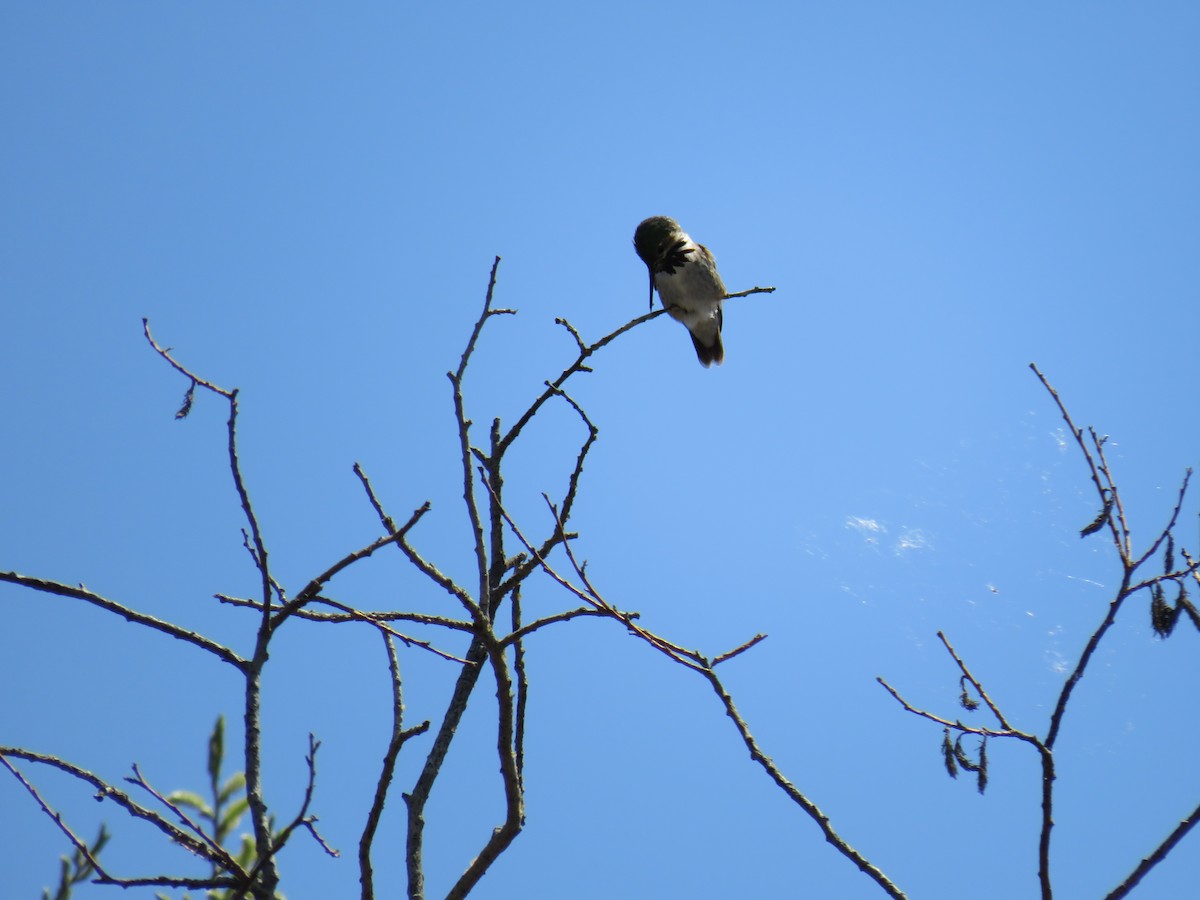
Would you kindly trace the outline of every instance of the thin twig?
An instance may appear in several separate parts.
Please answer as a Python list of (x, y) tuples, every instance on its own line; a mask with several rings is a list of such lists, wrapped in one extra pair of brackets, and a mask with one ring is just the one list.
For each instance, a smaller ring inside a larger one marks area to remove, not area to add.
[(304, 795), (300, 809), (292, 821), (281, 831), (273, 849), (276, 854), (284, 847), (291, 834), (299, 827), (305, 827), (329, 856), (336, 858), (340, 856), (340, 852), (330, 847), (315, 829), (316, 816), (308, 815), (315, 790), (316, 778), (316, 755), (321, 743), (310, 732), (309, 737), (309, 751), (305, 758), (309, 774)]
[(26, 576), (10, 571), (0, 571), (0, 581), (16, 584), (46, 593), (83, 600), (136, 624), (140, 624), (196, 646), (243, 671), (248, 667), (248, 661), (226, 647), (200, 634), (146, 614), (138, 612), (86, 589), (48, 580)]
[(210, 848), (213, 854), (221, 860), (222, 867), (230, 871), (237, 866), (233, 859), (224, 848), (199, 825), (195, 822), (177, 805), (150, 785), (143, 776), (138, 764), (134, 762), (132, 769), (136, 777), (132, 778), (126, 777), (125, 781), (140, 787), (173, 812), (182, 824), (186, 827)]
[(1154, 555), (1162, 544), (1173, 531), (1178, 521), (1192, 474), (1192, 470), (1189, 466), (1186, 470), (1178, 495), (1177, 500), (1167, 524), (1161, 531), (1156, 539), (1150, 546), (1137, 560), (1133, 565), (1134, 569), (1138, 568)]
[(1119, 900), (1129, 894), (1149, 871), (1164, 859), (1167, 855), (1200, 820), (1200, 805), (1190, 813), (1153, 852), (1144, 858), (1127, 878), (1116, 888), (1106, 896), (1105, 900)]
[[(169, 839), (214, 865), (226, 867), (226, 860), (214, 854), (208, 844), (197, 839), (169, 821), (161, 815), (140, 805), (124, 792), (90, 772), (59, 758), (15, 747), (0, 746), (0, 757), (11, 757), (53, 767), (89, 784), (97, 789), (96, 800), (110, 799), (135, 817), (149, 822), (165, 834)], [(236, 876), (244, 876), (244, 871), (231, 860), (229, 868)]]
[(883, 678), (877, 676), (876, 680), (907, 711), (915, 715), (956, 731), (967, 734), (971, 734), (983, 737), (1011, 737), (1033, 743), (1038, 743), (1038, 739), (1034, 736), (1009, 728), (995, 729), (982, 726), (969, 726), (958, 720), (950, 720), (912, 705), (893, 687)]
[(776, 287), (757, 287), (737, 292), (725, 294), (725, 299), (741, 298), (755, 294), (770, 293), (775, 292)]
[(972, 684), (979, 695), (984, 701), (1004, 730), (1015, 733), (1015, 729), (1007, 722), (1002, 712), (989, 696), (978, 679), (972, 674), (954, 648), (950, 643), (943, 632), (939, 630), (937, 636), (953, 659), (966, 679)]
[(749, 640), (735, 648), (714, 658), (711, 663), (713, 667), (737, 656), (747, 651), (768, 637), (765, 633), (759, 633)]
[[(514, 749), (518, 776), (523, 782), (525, 725), (528, 694), (528, 681), (525, 663), (525, 652), (523, 640), (520, 636), (522, 630), (520, 586), (512, 594), (511, 615), (511, 634), (514, 653), (513, 669), (516, 677), (516, 693)], [(505, 647), (505, 642), (501, 641), (501, 647)]]
[(291, 835), (298, 827), (305, 826), (326, 852), (335, 857), (340, 856), (339, 852), (330, 848), (313, 827), (316, 817), (309, 817), (307, 813), (315, 788), (315, 756), (320, 744), (310, 732), (309, 737), (309, 752), (306, 756), (306, 761), (309, 771), (309, 777), (300, 811), (294, 819), (276, 835), (272, 835), (272, 840), (265, 852), (260, 845), (258, 849), (258, 858), (248, 877), (248, 883), (253, 884), (261, 872), (274, 872), (274, 857), (285, 846)]
[[(418, 624), (442, 627), (458, 631), (473, 632), (473, 625), (465, 621), (442, 616), (398, 610), (355, 610), (351, 613), (328, 613), (316, 611), (310, 608), (305, 608), (293, 612), (294, 617), (310, 621), (334, 624), (345, 624), (365, 621), (378, 622), (406, 621)], [(260, 601), (218, 593), (213, 595), (218, 601), (229, 605), (257, 610), (261, 609)], [(326, 603), (332, 606), (341, 606), (320, 593), (310, 601), (316, 603)], [(272, 612), (279, 612), (283, 606), (273, 605)]]
[(447, 900), (459, 900), (466, 897), (482, 878), (494, 862), (510, 845), (522, 829), (525, 821), (523, 784), (515, 749), (515, 731), (516, 717), (512, 679), (503, 650), (492, 634), (481, 635), (495, 679), (498, 709), (497, 750), (505, 796), (505, 818), (499, 827), (495, 828), (487, 842), (447, 894)]
[[(518, 631), (512, 632), (500, 640), (501, 646), (507, 646), (528, 636), (546, 626), (563, 622), (582, 616), (591, 616), (611, 618), (611, 613), (605, 609), (590, 606), (580, 607), (541, 618), (524, 625)], [(622, 613), (632, 619), (639, 618), (640, 613)]]
[(1099, 462), (1096, 466), (1107, 484), (1115, 515), (1109, 516), (1109, 522), (1115, 532), (1119, 527), (1120, 535), (1116, 542), (1119, 554), (1126, 565), (1131, 565), (1132, 539), (1121, 496), (1111, 472), (1104, 449), (1108, 438), (1099, 436), (1093, 427), (1089, 426), (1088, 431)]
[[(463, 497), (471, 527), (479, 586), (478, 609), (488, 614), (492, 608), (488, 575), (487, 549), (479, 509), (475, 498), (472, 453), (470, 438), (471, 421), (466, 415), (462, 385), (465, 372), (484, 324), (491, 316), (500, 312), (491, 309), (500, 259), (497, 255), (493, 263), (485, 296), (484, 306), (461, 357), (457, 371), (446, 374), (452, 383), (454, 409), (458, 432), (463, 481)], [(512, 310), (504, 310), (508, 315)]]
[(351, 607), (325, 597), (319, 597), (314, 600), (344, 611), (350, 619), (371, 625), (383, 632), (401, 641), (407, 646), (421, 648), (445, 660), (467, 665), (467, 660), (441, 650), (434, 646), (429, 642), (403, 634), (390, 627), (386, 623), (375, 618), (372, 614), (359, 611)]
[[(356, 462), (353, 467), (353, 471), (362, 484), (370, 502), (388, 533), (392, 533), (397, 530), (394, 521), (385, 511), (369, 479), (360, 463)], [(429, 507), (428, 500), (424, 507), (427, 511)]]
[(333, 577), (356, 562), (369, 557), (383, 547), (403, 540), (407, 533), (420, 519), (427, 507), (422, 507), (416, 511), (404, 527), (380, 538), (366, 546), (347, 554), (309, 582), (294, 599), (285, 604), (270, 619), (272, 630), (276, 629), (294, 612), (313, 600)]
[(709, 682), (750, 753), (752, 759), (759, 764), (775, 784), (814, 821), (832, 846), (883, 889), (888, 896), (901, 900), (907, 896), (885, 874), (842, 838), (833, 827), (828, 816), (784, 776), (782, 772), (762, 750), (735, 706), (732, 698), (713, 669), (709, 667), (699, 669)]
[(4, 754), (0, 751), (0, 762), (18, 781), (31, 795), (45, 813), (57, 826), (76, 848), (81, 855), (101, 878), (111, 878), (94, 855), (87, 843), (76, 836), (66, 823), (62, 815), (51, 807), (32, 784), (9, 761)]
[[(538, 553), (506, 511), (501, 507), (505, 521), (526, 550), (536, 559), (539, 566), (555, 581), (582, 601), (603, 614), (622, 622), (632, 633), (684, 665), (699, 669), (703, 666), (703, 657), (669, 642), (640, 627), (629, 614), (620, 611), (608, 604), (589, 582), (583, 568), (575, 558), (568, 542), (563, 543), (568, 558), (584, 586), (580, 588), (561, 575)], [(558, 523), (557, 513), (549, 499), (543, 495), (544, 499)]]
[(142, 317), (144, 335), (154, 350), (158, 354), (175, 369), (188, 378), (194, 383), (228, 399), (232, 397), (233, 391), (219, 387), (213, 383), (204, 379), (192, 372), (174, 359), (171, 354), (170, 349), (161, 347), (155, 340), (151, 334), (147, 317)]
[(371, 861), (372, 846), (394, 774), (397, 760), (404, 743), (410, 738), (427, 730), (431, 724), (427, 721), (406, 732), (403, 727), (404, 704), (399, 659), (390, 635), (381, 631), (387, 653), (392, 697), (392, 731), (377, 783), (374, 798), (369, 811), (359, 846), (360, 880), (362, 887), (362, 900), (373, 900), (374, 894), (373, 868)]
[[(1102, 480), (1102, 473), (1084, 439), (1082, 429), (1076, 426), (1059, 394), (1034, 362), (1028, 365), (1053, 399), (1083, 455), (1102, 505), (1108, 500), (1111, 484)], [(1128, 558), (1128, 549), (1123, 544), (1118, 524), (1110, 515), (1107, 521), (1115, 547), (1124, 560)], [(1119, 499), (1114, 496), (1111, 502), (1116, 503)]]
[[(229, 405), (229, 417), (227, 421), (227, 446), (231, 475), (249, 528), (254, 550), (252, 556), (260, 574), (262, 611), (252, 659), (243, 669), (246, 679), (243, 717), (244, 721), (246, 798), (249, 805), (256, 843), (262, 865), (262, 889), (270, 896), (278, 886), (278, 873), (272, 861), (272, 837), (267, 806), (263, 794), (261, 776), (261, 671), (268, 658), (268, 646), (272, 632), (271, 621), (272, 591), (278, 583), (271, 575), (268, 550), (241, 468), (237, 441), (238, 389), (226, 390), (200, 378), (179, 363), (153, 339), (147, 320), (143, 319), (144, 334), (154, 350), (175, 369), (191, 379), (193, 386), (199, 385), (225, 398)], [(184, 408), (190, 405), (190, 392)]]
[[(425, 820), (424, 810), (475, 687), (487, 656), (482, 635), (476, 633), (466, 655), (469, 664), (462, 667), (451, 694), (447, 707), (412, 791), (403, 795), (407, 807), (408, 819), (405, 859), (408, 879), (408, 895), (411, 900), (425, 897), (423, 858)], [(485, 621), (481, 627), (486, 631), (489, 627)]]
[[(577, 494), (585, 461), (590, 450), (598, 437), (598, 430), (582, 408), (572, 397), (560, 388), (554, 387), (549, 381), (546, 386), (563, 399), (574, 409), (588, 429), (588, 435), (578, 453), (575, 465), (569, 478), (566, 492), (558, 507), (560, 511), (557, 526), (539, 548), (538, 555), (544, 560), (556, 546), (568, 538), (565, 526), (570, 518)], [(520, 583), (538, 566), (537, 558), (529, 558), (517, 564), (513, 573), (496, 591), (501, 598)], [(498, 446), (493, 455), (500, 452)]]
[(590, 370), (585, 364), (585, 360), (628, 331), (663, 314), (665, 310), (659, 309), (636, 318), (614, 330), (591, 345), (585, 345), (578, 333), (565, 319), (556, 318), (555, 322), (564, 326), (573, 336), (579, 346), (579, 356), (552, 382), (547, 382), (547, 387), (530, 405), (504, 435), (499, 442), (498, 453), (502, 456), (546, 401), (557, 394), (568, 379), (577, 372)]

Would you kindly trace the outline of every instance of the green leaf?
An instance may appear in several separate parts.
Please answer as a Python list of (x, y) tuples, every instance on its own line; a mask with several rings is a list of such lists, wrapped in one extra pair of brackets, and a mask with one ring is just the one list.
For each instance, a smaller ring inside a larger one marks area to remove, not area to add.
[(257, 856), (254, 838), (249, 835), (243, 834), (241, 847), (235, 859), (243, 869), (247, 868), (253, 863)]
[(98, 856), (108, 842), (112, 834), (108, 832), (104, 823), (101, 823), (98, 835), (94, 843), (91, 848), (92, 857)]
[(249, 807), (248, 798), (242, 797), (237, 800), (226, 810), (217, 826), (216, 838), (219, 843), (223, 843), (226, 836), (236, 828), (242, 817)]
[(180, 791), (174, 791), (167, 795), (167, 799), (172, 803), (177, 805), (190, 807), (198, 811), (205, 817), (211, 817), (212, 814), (211, 809), (205, 801), (195, 792), (178, 790)]
[(208, 764), (208, 771), (211, 781), (214, 786), (219, 782), (221, 765), (223, 761), (224, 749), (224, 716), (219, 714), (209, 741)]
[[(60, 856), (60, 881), (53, 900), (68, 900), (71, 893), (71, 872), (69, 859), (65, 856)], [(49, 894), (48, 890), (44, 890), (43, 894), (44, 900), (49, 900)]]
[(245, 777), (244, 772), (237, 772), (229, 778), (221, 789), (218, 796), (218, 803), (223, 805), (235, 794), (239, 791), (243, 790), (245, 786)]

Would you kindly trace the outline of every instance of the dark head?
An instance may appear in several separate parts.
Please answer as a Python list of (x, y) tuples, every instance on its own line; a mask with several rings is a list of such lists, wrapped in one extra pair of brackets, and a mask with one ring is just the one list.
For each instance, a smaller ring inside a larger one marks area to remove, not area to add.
[(642, 221), (636, 229), (633, 241), (636, 252), (648, 268), (650, 287), (650, 306), (653, 307), (654, 277), (655, 266), (669, 246), (679, 238), (675, 237), (682, 233), (682, 228), (674, 219), (664, 216), (653, 216)]
[(638, 255), (648, 267), (652, 266), (670, 240), (677, 234), (682, 233), (682, 228), (675, 220), (664, 216), (653, 216), (642, 221), (636, 229), (633, 242)]

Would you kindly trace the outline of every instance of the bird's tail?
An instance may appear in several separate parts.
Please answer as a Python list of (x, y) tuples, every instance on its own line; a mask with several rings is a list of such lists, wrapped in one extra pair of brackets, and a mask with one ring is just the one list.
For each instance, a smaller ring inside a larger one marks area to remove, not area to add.
[(711, 343), (707, 345), (694, 333), (690, 332), (697, 355), (701, 364), (707, 368), (714, 363), (721, 365), (724, 360), (724, 350), (720, 332), (716, 331), (712, 336)]
[(694, 324), (689, 324), (689, 331), (700, 363), (705, 367), (710, 367), (714, 362), (718, 365), (722, 364), (724, 359), (724, 351), (721, 335), (723, 320), (722, 311), (718, 305), (713, 316)]

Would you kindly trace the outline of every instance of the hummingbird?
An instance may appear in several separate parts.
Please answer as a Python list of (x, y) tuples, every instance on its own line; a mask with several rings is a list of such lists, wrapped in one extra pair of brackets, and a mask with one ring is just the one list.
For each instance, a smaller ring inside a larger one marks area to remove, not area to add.
[(723, 364), (724, 352), (721, 338), (722, 320), (722, 304), (726, 297), (726, 290), (710, 251), (693, 240), (674, 219), (663, 216), (653, 216), (642, 221), (636, 229), (633, 242), (636, 252), (648, 268), (650, 281), (650, 305), (652, 309), (654, 291), (657, 287), (662, 305), (670, 316), (688, 328), (700, 363), (707, 368), (713, 363)]

